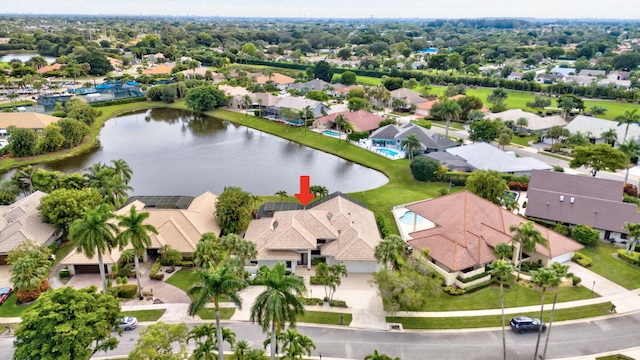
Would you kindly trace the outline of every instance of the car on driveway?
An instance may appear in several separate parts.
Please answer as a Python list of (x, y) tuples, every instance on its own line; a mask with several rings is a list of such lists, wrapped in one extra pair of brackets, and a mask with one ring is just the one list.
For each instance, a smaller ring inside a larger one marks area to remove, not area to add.
[(2, 287), (4, 288), (0, 288), (0, 305), (4, 303), (11, 293), (12, 292), (12, 288), (8, 287)]
[[(138, 319), (135, 317), (130, 316), (126, 316), (117, 320), (118, 327), (123, 330), (131, 330), (135, 329), (138, 323)], [(114, 326), (114, 330), (116, 330), (115, 328)]]
[(543, 332), (546, 331), (546, 325), (540, 319), (527, 316), (516, 316), (511, 319), (510, 324), (512, 330), (521, 334), (530, 331), (534, 332), (538, 332), (541, 326)]

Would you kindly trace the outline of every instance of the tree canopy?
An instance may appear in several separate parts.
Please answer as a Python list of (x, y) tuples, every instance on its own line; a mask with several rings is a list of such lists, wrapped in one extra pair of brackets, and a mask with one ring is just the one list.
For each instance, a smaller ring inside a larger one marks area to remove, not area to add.
[(569, 164), (571, 168), (576, 168), (582, 166), (591, 169), (590, 174), (595, 177), (598, 172), (603, 170), (615, 172), (620, 169), (624, 169), (627, 165), (629, 159), (625, 153), (606, 144), (600, 144), (576, 147), (572, 153), (573, 157)]
[(235, 233), (237, 234), (246, 229), (252, 216), (252, 195), (238, 187), (225, 187), (223, 191), (218, 198), (216, 204), (216, 217), (221, 230), (222, 235)]
[(196, 113), (200, 113), (211, 110), (218, 107), (226, 105), (226, 98), (223, 91), (220, 90), (216, 87), (209, 85), (202, 85), (188, 90), (185, 100), (185, 104)]
[(477, 195), (498, 205), (503, 205), (505, 196), (505, 192), (509, 189), (507, 183), (499, 172), (492, 170), (476, 170), (468, 178), (466, 184), (465, 189), (470, 191)]

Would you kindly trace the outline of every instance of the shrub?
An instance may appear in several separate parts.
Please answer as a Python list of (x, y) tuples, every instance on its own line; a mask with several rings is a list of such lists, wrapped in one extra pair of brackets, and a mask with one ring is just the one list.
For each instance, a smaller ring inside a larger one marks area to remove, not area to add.
[(436, 172), (440, 169), (440, 163), (433, 159), (425, 157), (419, 157), (410, 162), (410, 169), (413, 176), (415, 180), (422, 181), (430, 181), (434, 180)]
[(561, 223), (558, 223), (554, 226), (553, 226), (552, 230), (560, 234), (565, 236), (569, 235), (569, 228), (565, 225)]
[(444, 292), (454, 296), (461, 295), (466, 293), (466, 290), (458, 288), (454, 286), (445, 286), (443, 289)]
[(618, 249), (617, 251), (618, 257), (633, 265), (640, 266), (640, 253), (634, 251), (632, 255), (630, 255), (623, 249)]
[(155, 262), (152, 266), (151, 270), (149, 275), (150, 279), (157, 280), (163, 280), (164, 276), (164, 274), (158, 274), (159, 268), (160, 270), (161, 263), (157, 262)]
[(486, 272), (482, 272), (484, 273), (477, 274), (473, 276), (467, 278), (463, 278), (459, 276), (456, 278), (463, 283), (467, 283), (484, 277), (488, 275), (490, 275)]
[(70, 276), (70, 273), (68, 269), (63, 269), (59, 272), (59, 276), (62, 278), (65, 278)]
[(44, 279), (39, 287), (33, 290), (26, 291), (19, 289), (17, 291), (17, 302), (20, 304), (28, 303), (37, 299), (41, 293), (45, 292), (49, 290), (49, 285), (48, 280)]
[(178, 265), (182, 267), (194, 267), (195, 265), (194, 261), (190, 260), (182, 260)]
[(376, 222), (380, 232), (382, 236), (382, 238), (385, 238), (389, 236), (389, 230), (386, 223), (384, 216), (380, 214), (376, 216)]
[(348, 307), (345, 301), (339, 300), (331, 300), (330, 302), (329, 300), (329, 305), (333, 307), (337, 307), (346, 308)]
[(588, 256), (578, 252), (577, 251), (572, 259), (572, 261), (573, 261), (584, 267), (590, 267), (593, 263), (592, 259)]
[(132, 272), (130, 268), (126, 267), (124, 267), (119, 269), (118, 268), (117, 276), (120, 277), (128, 277), (130, 276)]
[(369, 133), (365, 131), (366, 132), (353, 132), (348, 134), (347, 136), (348, 140), (355, 142), (356, 142), (362, 139), (366, 139), (369, 137)]
[(316, 276), (311, 276), (310, 279), (310, 284), (313, 285), (323, 285), (318, 279)]
[(575, 286), (579, 285), (582, 279), (581, 278), (577, 276), (573, 276), (572, 278), (572, 282), (573, 286)]
[(624, 193), (630, 196), (637, 198), (638, 196), (638, 191), (637, 186), (636, 186), (632, 184), (624, 184), (624, 188), (623, 189)]
[(135, 97), (120, 99), (104, 101), (91, 103), (90, 105), (93, 107), (101, 107), (115, 105), (127, 104), (130, 103), (146, 101), (146, 96), (141, 96), (143, 97)]
[(563, 167), (562, 166), (554, 165), (553, 167), (553, 171), (558, 172), (563, 172), (565, 171)]
[(323, 305), (323, 300), (318, 298), (303, 298), (302, 301), (305, 305)]
[(595, 245), (598, 241), (600, 237), (599, 231), (592, 228), (586, 225), (578, 224), (573, 228), (572, 233), (572, 238), (582, 244), (587, 245)]
[(628, 203), (632, 203), (638, 205), (640, 205), (640, 199), (636, 197), (628, 195), (629, 194), (623, 193), (623, 202)]
[(129, 284), (127, 285), (123, 285), (118, 287), (118, 297), (128, 299), (132, 298), (136, 295), (137, 291), (137, 285), (133, 284)]

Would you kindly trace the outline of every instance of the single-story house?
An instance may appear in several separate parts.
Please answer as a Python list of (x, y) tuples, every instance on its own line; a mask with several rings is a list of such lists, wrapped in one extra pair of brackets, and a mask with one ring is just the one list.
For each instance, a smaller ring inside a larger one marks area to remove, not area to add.
[[(215, 205), (217, 196), (210, 192), (206, 192), (197, 197), (182, 197), (164, 196), (132, 197), (125, 206), (115, 211), (115, 215), (128, 215), (131, 206), (135, 206), (138, 212), (148, 212), (150, 215), (144, 223), (152, 225), (157, 229), (158, 234), (149, 234), (151, 241), (151, 246), (145, 250), (144, 256), (145, 262), (148, 257), (158, 257), (159, 249), (166, 245), (188, 257), (192, 257), (196, 249), (197, 244), (204, 233), (209, 232), (219, 235), (220, 229), (216, 222)], [(67, 266), (72, 274), (85, 273), (98, 273), (99, 269), (97, 256), (88, 259), (84, 253), (72, 252), (60, 262)], [(119, 260), (121, 253), (117, 248), (103, 255), (103, 260), (107, 273), (111, 273), (111, 265)]]
[(600, 86), (608, 86), (609, 84), (613, 84), (616, 88), (628, 90), (631, 89), (631, 81), (629, 80), (618, 80), (611, 78), (602, 79), (599, 83)]
[[(603, 143), (607, 141), (601, 138), (601, 134), (609, 130), (614, 129), (617, 134), (617, 139), (616, 143), (623, 142), (626, 129), (626, 124), (618, 125), (618, 122), (599, 118), (581, 115), (577, 115), (565, 128), (572, 134), (579, 132), (589, 136), (594, 143)], [(635, 124), (631, 124), (628, 129), (627, 140), (635, 139), (640, 140), (640, 126)]]
[[(473, 285), (475, 281), (463, 283), (457, 279), (466, 278), (484, 273), (485, 267), (496, 259), (493, 249), (500, 243), (514, 245), (514, 257), (518, 256), (520, 244), (510, 241), (513, 235), (510, 230), (510, 226), (516, 226), (528, 220), (468, 191), (462, 191), (455, 193), (414, 203), (395, 207), (393, 211), (404, 239), (413, 248), (421, 251), (427, 249), (435, 270), (444, 276), (446, 284), (462, 287)], [(564, 263), (571, 260), (575, 251), (581, 249), (582, 245), (545, 227), (536, 224), (535, 227), (549, 243), (548, 247), (537, 245), (532, 253), (524, 253), (520, 261), (530, 258), (534, 261), (546, 266), (554, 262)], [(481, 282), (489, 279), (487, 277), (476, 280)]]
[(228, 106), (234, 109), (240, 110), (246, 108), (244, 102), (247, 95), (251, 100), (251, 104), (249, 108), (254, 109), (263, 109), (271, 106), (275, 106), (281, 98), (273, 95), (269, 93), (247, 93), (245, 94), (237, 94), (232, 96), (229, 101)]
[(47, 65), (49, 66), (44, 66), (40, 68), (36, 71), (38, 74), (42, 74), (53, 71), (60, 71), (63, 66), (63, 64), (61, 64), (55, 63), (57, 64)]
[(369, 136), (373, 147), (382, 147), (401, 150), (404, 150), (403, 141), (407, 140), (409, 134), (414, 134), (420, 140), (420, 153), (427, 153), (443, 151), (459, 146), (459, 143), (443, 135), (431, 131), (423, 127), (413, 124), (407, 124), (400, 126), (394, 124), (390, 124), (376, 130)]
[(576, 69), (574, 68), (564, 68), (556, 66), (550, 70), (550, 74), (567, 76), (568, 75), (575, 75), (576, 73)]
[[(432, 99), (434, 100), (429, 100), (419, 104), (416, 107), (415, 114), (425, 116), (429, 116), (432, 108), (436, 103), (440, 102), (440, 99)], [(459, 94), (448, 98), (451, 100), (457, 100), (465, 97), (465, 95)], [(489, 109), (483, 106), (483, 109), (480, 111), (487, 112), (489, 111)]]
[(245, 88), (240, 86), (220, 85), (219, 84), (218, 89), (224, 92), (226, 96), (244, 96), (250, 94), (251, 92)]
[(614, 80), (630, 80), (630, 72), (624, 71), (613, 71), (606, 75), (606, 77), (609, 79)]
[(388, 106), (391, 106), (393, 99), (399, 99), (403, 101), (408, 107), (413, 104), (420, 104), (429, 100), (421, 96), (421, 94), (417, 92), (407, 88), (400, 88), (390, 92), (391, 96), (391, 100), (389, 102)]
[(270, 78), (265, 75), (261, 75), (256, 77), (256, 82), (259, 84), (264, 84), (271, 83), (280, 89), (284, 89), (295, 82), (295, 79), (285, 75), (278, 73), (274, 73)]
[(481, 142), (447, 149), (446, 151), (463, 159), (470, 165), (476, 169), (481, 170), (494, 170), (501, 173), (512, 174), (519, 176), (525, 175), (529, 176), (533, 170), (549, 170), (553, 168), (550, 165), (533, 157), (517, 157), (513, 154), (508, 153), (488, 143)]
[(522, 79), (523, 73), (521, 72), (511, 72), (507, 77), (508, 80), (513, 80), (518, 81)]
[(473, 166), (469, 164), (466, 160), (460, 157), (445, 151), (440, 152), (432, 152), (427, 154), (421, 155), (435, 160), (439, 162), (443, 166), (447, 167), (448, 171), (461, 172), (472, 172), (476, 170)]
[(595, 77), (600, 76), (604, 76), (606, 75), (606, 71), (604, 70), (597, 70), (587, 69), (583, 69), (577, 74), (580, 76), (593, 76)]
[(168, 64), (161, 64), (154, 67), (146, 69), (142, 71), (142, 75), (167, 75), (171, 74), (172, 68), (173, 70), (174, 65)]
[(363, 132), (365, 131), (370, 132), (378, 128), (380, 122), (385, 120), (385, 118), (363, 110), (359, 110), (354, 112), (348, 111), (333, 113), (319, 118), (314, 122), (313, 126), (320, 129), (335, 129), (336, 125), (335, 120), (338, 115), (343, 115), (346, 120), (352, 123), (356, 132)]
[(204, 77), (206, 73), (209, 69), (206, 67), (200, 67), (193, 69), (189, 69), (181, 71), (180, 72), (188, 78), (196, 78), (198, 75)]
[(620, 181), (555, 172), (539, 171), (533, 171), (527, 193), (527, 204), (525, 216), (572, 225), (583, 224), (599, 230), (601, 239), (616, 241), (622, 241), (627, 239), (627, 233), (624, 229), (625, 222), (640, 223), (640, 216), (637, 205), (623, 202), (622, 197), (624, 183)]
[(328, 95), (337, 96), (346, 95), (353, 89), (363, 89), (364, 91), (364, 87), (360, 85), (340, 86), (342, 84), (334, 84), (334, 90), (327, 92), (330, 94)]
[(0, 113), (0, 135), (6, 135), (8, 127), (13, 126), (32, 129), (36, 131), (41, 131), (47, 126), (58, 121), (61, 118), (43, 114), (31, 112), (15, 112), (11, 113)]
[(43, 222), (38, 209), (41, 199), (47, 194), (41, 191), (37, 191), (9, 205), (0, 206), (0, 265), (6, 265), (7, 253), (26, 240), (30, 240), (39, 245), (50, 245), (62, 235), (51, 225)]
[(281, 119), (281, 111), (286, 108), (296, 111), (303, 110), (308, 106), (313, 110), (314, 118), (324, 116), (327, 112), (328, 107), (323, 103), (318, 101), (307, 99), (302, 97), (288, 96), (283, 97), (279, 97), (279, 101), (274, 105), (266, 108), (265, 113), (267, 117), (271, 116), (277, 119)]
[(560, 81), (566, 84), (574, 84), (574, 83), (580, 86), (589, 86), (590, 84), (598, 81), (598, 78), (593, 76), (570, 75), (566, 75), (559, 78), (558, 81)]
[(287, 88), (290, 89), (296, 89), (306, 93), (306, 92), (311, 91), (323, 91), (329, 86), (331, 86), (331, 84), (323, 80), (319, 79), (314, 79), (309, 81), (290, 84)]
[(381, 240), (374, 214), (362, 204), (341, 193), (336, 193), (308, 205), (303, 209), (284, 210), (271, 212), (259, 212), (267, 215), (251, 221), (244, 237), (256, 243), (257, 251), (257, 266), (272, 266), (280, 262), (285, 264), (287, 270), (295, 272), (298, 264), (309, 270), (313, 258), (324, 259), (329, 265), (338, 264), (345, 265), (349, 273), (373, 273), (381, 268), (374, 255), (375, 249)]
[[(489, 114), (484, 117), (491, 120), (498, 119), (505, 121), (512, 121), (516, 123), (518, 119), (525, 118), (528, 124), (522, 128), (523, 130), (529, 132), (536, 130), (544, 131), (554, 126), (566, 126), (567, 122), (560, 116), (555, 115), (555, 116), (542, 117), (534, 113), (524, 111), (521, 109), (512, 109), (501, 112)], [(519, 125), (516, 129), (520, 129)]]
[(552, 74), (537, 74), (535, 80), (536, 82), (542, 84), (551, 84), (555, 82), (556, 82), (559, 77), (558, 75)]

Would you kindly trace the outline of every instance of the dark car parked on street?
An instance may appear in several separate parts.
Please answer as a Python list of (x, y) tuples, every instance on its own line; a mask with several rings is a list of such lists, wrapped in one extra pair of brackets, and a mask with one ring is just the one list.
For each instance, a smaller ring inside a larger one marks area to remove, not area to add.
[(511, 319), (510, 324), (512, 330), (521, 334), (530, 331), (535, 332), (539, 331), (540, 326), (542, 326), (542, 332), (546, 331), (546, 325), (539, 319), (526, 316), (516, 316)]
[(12, 292), (12, 288), (8, 287), (2, 287), (4, 288), (0, 288), (0, 305), (4, 303), (11, 293)]

